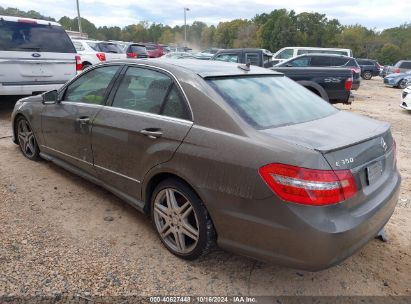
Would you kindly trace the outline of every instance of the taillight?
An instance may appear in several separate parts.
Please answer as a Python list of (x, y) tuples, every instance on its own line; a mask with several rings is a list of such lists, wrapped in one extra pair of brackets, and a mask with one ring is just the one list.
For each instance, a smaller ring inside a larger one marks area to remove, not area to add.
[(376, 63), (376, 67), (379, 71), (381, 69), (381, 65), (380, 67), (379, 63)]
[(105, 53), (96, 53), (97, 58), (101, 61), (106, 61), (106, 58)]
[(356, 193), (357, 189), (354, 178), (350, 170), (319, 170), (303, 168), (294, 166), (274, 163), (266, 165), (260, 168), (259, 172), (261, 176), (274, 193), (278, 195), (282, 200), (294, 203), (317, 206), (335, 204), (348, 199)]
[(138, 54), (136, 53), (127, 53), (127, 57), (130, 58), (137, 58), (138, 56)]
[(352, 87), (353, 82), (353, 78), (351, 77), (349, 78), (347, 78), (345, 82), (345, 89), (346, 91), (350, 91)]
[(396, 68), (394, 71), (394, 73), (400, 73), (400, 68)]
[(82, 71), (82, 66), (81, 57), (78, 55), (75, 56), (76, 64), (76, 71)]

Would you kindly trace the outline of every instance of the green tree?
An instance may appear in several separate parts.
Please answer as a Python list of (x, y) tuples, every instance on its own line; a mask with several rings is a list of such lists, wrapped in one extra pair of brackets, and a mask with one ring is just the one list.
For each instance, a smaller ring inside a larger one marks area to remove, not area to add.
[(393, 64), (399, 60), (402, 59), (402, 53), (400, 47), (391, 43), (386, 43), (381, 49), (378, 54), (377, 56), (378, 60), (380, 63), (385, 65), (389, 64)]

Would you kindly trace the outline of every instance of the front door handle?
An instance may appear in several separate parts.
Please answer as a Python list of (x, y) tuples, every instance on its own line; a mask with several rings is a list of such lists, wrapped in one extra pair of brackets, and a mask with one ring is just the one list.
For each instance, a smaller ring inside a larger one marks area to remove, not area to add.
[(162, 130), (158, 128), (148, 128), (140, 131), (140, 133), (146, 136), (151, 139), (155, 139), (161, 137), (163, 134)]
[(75, 120), (81, 124), (81, 125), (85, 125), (90, 123), (90, 118), (86, 116), (82, 117), (80, 117)]

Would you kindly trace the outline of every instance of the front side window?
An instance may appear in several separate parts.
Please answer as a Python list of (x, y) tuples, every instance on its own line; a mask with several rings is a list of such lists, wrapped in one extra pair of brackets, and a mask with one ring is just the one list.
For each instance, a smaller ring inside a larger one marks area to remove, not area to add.
[(169, 116), (178, 118), (187, 119), (187, 110), (184, 102), (172, 79), (168, 75), (148, 69), (134, 67), (130, 67), (122, 79), (111, 106), (120, 108)]
[(65, 92), (63, 100), (66, 102), (75, 102), (101, 105), (104, 101), (106, 90), (119, 68), (119, 66), (108, 66), (94, 69), (84, 74), (78, 78), (72, 83), (68, 86)]
[(70, 53), (76, 53), (74, 46), (64, 29), (60, 26), (42, 24), (22, 22), (0, 21), (0, 50), (5, 51), (43, 52)]
[(336, 109), (319, 97), (293, 81), (285, 77), (279, 76), (265, 75), (263, 76), (249, 76), (217, 77), (207, 79), (208, 83), (213, 87), (241, 118), (253, 127), (257, 129), (263, 129), (281, 126), (301, 123), (325, 117), (337, 112)]
[(277, 59), (287, 59), (292, 58), (294, 54), (294, 50), (292, 49), (285, 49), (276, 56)]
[(237, 54), (220, 54), (216, 56), (215, 60), (219, 61), (230, 62), (238, 63), (239, 62), (239, 58)]
[(401, 64), (401, 68), (410, 69), (411, 69), (411, 62), (404, 62)]

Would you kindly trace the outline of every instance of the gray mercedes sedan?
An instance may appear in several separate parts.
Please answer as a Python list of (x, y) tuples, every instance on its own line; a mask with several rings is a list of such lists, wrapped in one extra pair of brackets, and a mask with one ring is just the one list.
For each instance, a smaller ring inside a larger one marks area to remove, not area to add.
[(338, 263), (352, 254), (377, 235), (392, 215), (398, 198), (401, 178), (396, 167), (396, 150), (389, 124), (338, 110), (298, 84), (274, 71), (231, 63), (181, 60), (138, 60), (104, 63), (91, 67), (58, 90), (19, 100), (12, 115), (14, 142), (19, 145), (24, 156), (31, 160), (46, 159), (105, 188), (151, 217), (154, 228), (165, 247), (178, 257), (193, 260), (210, 251), (216, 244), (224, 249), (255, 258), (301, 269), (320, 270)]

